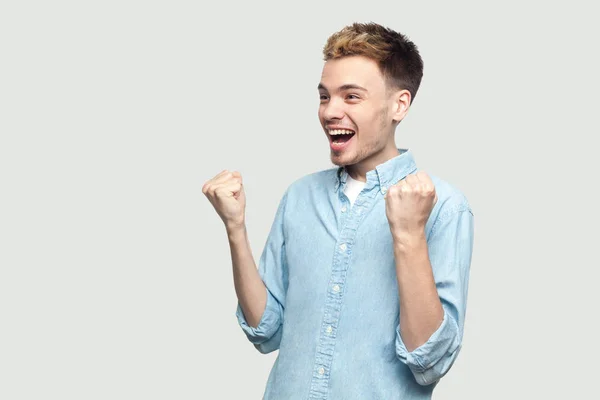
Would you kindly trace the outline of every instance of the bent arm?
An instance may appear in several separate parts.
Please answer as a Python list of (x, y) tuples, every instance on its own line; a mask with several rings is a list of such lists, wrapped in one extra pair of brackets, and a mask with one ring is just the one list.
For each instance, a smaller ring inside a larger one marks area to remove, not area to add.
[(285, 262), (285, 245), (283, 224), (286, 195), (281, 200), (257, 268), (252, 255), (245, 229), (235, 232), (229, 232), (229, 237), (233, 269), (235, 290), (238, 298), (238, 304), (236, 315), (240, 326), (250, 341), (262, 353), (268, 353), (278, 349), (281, 339), (283, 316), (287, 286), (287, 266)]
[[(429, 294), (430, 278), (425, 280), (427, 289), (421, 294), (412, 291), (413, 301), (406, 298), (400, 318), (407, 318), (397, 326), (396, 337), (396, 353), (400, 360), (408, 365), (419, 384), (428, 385), (437, 381), (447, 373), (455, 361), (461, 348), (466, 308), (469, 274), (473, 245), (473, 215), (469, 207), (461, 205), (450, 210), (441, 217), (434, 226), (428, 242), (428, 256), (414, 257), (426, 265), (430, 265), (439, 301)], [(409, 282), (406, 276), (402, 276), (404, 283)], [(419, 311), (420, 315), (414, 313), (409, 317), (412, 311)], [(405, 290), (410, 291), (409, 285), (405, 285)]]

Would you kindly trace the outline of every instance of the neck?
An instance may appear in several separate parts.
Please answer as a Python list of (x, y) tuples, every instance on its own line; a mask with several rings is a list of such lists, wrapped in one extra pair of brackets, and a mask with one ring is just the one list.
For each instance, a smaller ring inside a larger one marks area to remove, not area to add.
[(377, 153), (373, 154), (361, 161), (355, 164), (346, 166), (346, 169), (349, 175), (354, 179), (362, 182), (366, 182), (366, 178), (367, 172), (374, 170), (379, 165), (399, 155), (400, 153), (394, 143), (394, 146), (388, 146)]

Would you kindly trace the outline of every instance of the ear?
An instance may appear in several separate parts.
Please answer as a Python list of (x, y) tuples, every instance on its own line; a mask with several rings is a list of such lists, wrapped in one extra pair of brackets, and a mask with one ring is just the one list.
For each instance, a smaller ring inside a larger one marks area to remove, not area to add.
[(404, 89), (405, 90), (398, 90), (393, 92), (391, 96), (391, 100), (393, 101), (392, 118), (394, 122), (398, 123), (405, 117), (408, 112), (410, 105), (411, 99), (411, 95), (408, 90)]

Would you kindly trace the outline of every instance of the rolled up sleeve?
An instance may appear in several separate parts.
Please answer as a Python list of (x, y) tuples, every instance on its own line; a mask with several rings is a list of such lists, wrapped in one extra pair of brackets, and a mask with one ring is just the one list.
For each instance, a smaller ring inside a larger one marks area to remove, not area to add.
[(468, 291), (469, 273), (472, 255), (474, 231), (474, 218), (471, 210), (465, 202), (452, 207), (441, 215), (432, 227), (428, 240), (429, 256), (439, 297), (444, 311), (443, 321), (438, 328), (425, 343), (412, 351), (408, 351), (401, 337), (399, 323), (396, 328), (396, 352), (399, 359), (409, 367), (418, 383), (422, 385), (429, 385), (436, 382), (447, 373), (455, 361), (461, 349)]
[(254, 344), (258, 351), (266, 354), (279, 348), (279, 344), (280, 338), (275, 335), (281, 330), (283, 309), (273, 295), (267, 289), (267, 302), (265, 310), (257, 327), (250, 326), (247, 322), (239, 302), (237, 306), (236, 315), (240, 326), (250, 342)]
[(249, 340), (256, 348), (260, 352), (265, 354), (278, 349), (280, 344), (286, 291), (288, 284), (288, 278), (285, 251), (284, 224), (285, 205), (287, 197), (287, 191), (280, 202), (263, 251), (259, 261), (258, 272), (267, 289), (267, 300), (265, 309), (258, 325), (252, 328), (248, 323), (238, 300), (236, 312), (235, 312), (239, 325)]

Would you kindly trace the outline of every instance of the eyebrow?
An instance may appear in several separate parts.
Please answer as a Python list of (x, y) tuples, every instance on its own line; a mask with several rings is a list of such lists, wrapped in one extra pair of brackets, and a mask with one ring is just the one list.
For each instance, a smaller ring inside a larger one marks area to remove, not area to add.
[[(369, 91), (365, 88), (355, 84), (344, 84), (338, 88), (338, 91), (343, 91), (353, 89), (361, 90), (367, 92)], [(321, 83), (319, 83), (318, 86), (318, 90), (327, 90), (325, 86)]]

